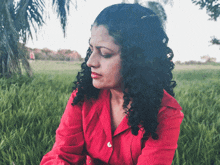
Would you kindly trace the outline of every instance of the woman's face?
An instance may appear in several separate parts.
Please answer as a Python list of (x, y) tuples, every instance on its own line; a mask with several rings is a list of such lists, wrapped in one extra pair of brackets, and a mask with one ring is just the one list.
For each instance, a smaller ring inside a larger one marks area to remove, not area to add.
[(121, 66), (120, 51), (120, 47), (114, 43), (114, 39), (113, 37), (109, 35), (108, 31), (103, 25), (95, 26), (95, 24), (92, 28), (91, 32), (90, 45), (90, 49), (92, 50), (92, 54), (87, 62), (87, 66), (91, 68), (91, 72), (92, 82), (94, 87), (100, 89), (116, 89), (121, 88), (121, 85), (122, 77), (120, 73)]

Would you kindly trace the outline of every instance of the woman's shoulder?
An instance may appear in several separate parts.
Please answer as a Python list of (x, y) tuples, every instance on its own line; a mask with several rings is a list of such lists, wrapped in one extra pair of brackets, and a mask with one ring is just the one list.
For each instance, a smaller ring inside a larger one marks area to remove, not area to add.
[(170, 107), (170, 108), (182, 110), (181, 106), (180, 105), (174, 97), (170, 95), (167, 91), (164, 90), (163, 99), (162, 97), (161, 107)]
[[(101, 89), (99, 93), (99, 95), (97, 99), (92, 98), (88, 99), (87, 100), (85, 96), (83, 103), (93, 103), (94, 105), (95, 102), (99, 102), (105, 100), (107, 100), (108, 99), (110, 95), (110, 91), (109, 90)], [(71, 94), (71, 98), (74, 99), (77, 95), (78, 91), (76, 88)]]
[[(87, 99), (85, 96), (84, 100), (80, 101), (76, 106), (80, 107), (80, 108), (82, 112), (83, 118), (91, 119), (95, 119), (93, 118), (98, 115), (99, 117), (103, 110), (109, 109), (110, 105), (109, 106), (110, 102), (109, 100), (110, 96), (110, 92), (106, 90), (100, 90), (99, 95), (97, 99), (93, 98)], [(77, 94), (77, 90), (72, 92), (72, 100)], [(89, 116), (91, 117), (88, 117)]]
[(160, 121), (164, 119), (173, 118), (179, 118), (183, 119), (184, 115), (182, 111), (181, 111), (182, 109), (180, 105), (175, 98), (170, 95), (169, 93), (164, 90), (164, 93), (161, 104), (161, 107), (158, 113), (158, 117)]

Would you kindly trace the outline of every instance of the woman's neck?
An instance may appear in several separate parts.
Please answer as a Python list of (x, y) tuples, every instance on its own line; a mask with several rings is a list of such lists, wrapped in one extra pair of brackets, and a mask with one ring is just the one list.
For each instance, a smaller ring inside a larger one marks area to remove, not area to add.
[(112, 101), (117, 104), (119, 105), (123, 105), (124, 101), (123, 97), (124, 95), (123, 91), (120, 89), (110, 89), (111, 95), (111, 101)]

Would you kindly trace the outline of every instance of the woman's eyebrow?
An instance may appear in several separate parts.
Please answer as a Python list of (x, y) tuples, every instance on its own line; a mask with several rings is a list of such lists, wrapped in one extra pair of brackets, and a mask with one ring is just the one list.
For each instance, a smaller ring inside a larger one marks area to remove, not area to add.
[[(104, 48), (109, 50), (115, 53), (116, 52), (111, 49), (104, 46), (96, 46), (96, 48), (100, 50), (102, 48)], [(90, 47), (93, 48), (92, 44), (89, 42)]]
[(97, 49), (104, 48), (109, 50), (113, 52), (115, 52), (113, 50), (104, 46), (96, 46)]

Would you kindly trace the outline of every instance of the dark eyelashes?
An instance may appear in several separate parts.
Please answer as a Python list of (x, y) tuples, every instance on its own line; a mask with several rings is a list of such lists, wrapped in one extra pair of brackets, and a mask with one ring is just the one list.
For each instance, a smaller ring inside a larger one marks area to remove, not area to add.
[(107, 58), (111, 58), (113, 56), (110, 54), (102, 55), (101, 53), (101, 55), (102, 57)]
[[(100, 52), (100, 55), (105, 58), (111, 58), (112, 56), (112, 54), (108, 54), (104, 55)], [(90, 48), (92, 54), (93, 50), (90, 46)]]

